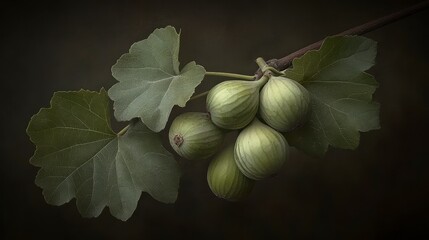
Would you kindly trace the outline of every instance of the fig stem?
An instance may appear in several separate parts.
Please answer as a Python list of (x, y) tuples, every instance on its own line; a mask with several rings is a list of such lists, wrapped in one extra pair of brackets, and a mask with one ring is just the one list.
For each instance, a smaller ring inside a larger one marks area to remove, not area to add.
[(274, 74), (272, 75), (280, 76), (285, 75), (284, 73), (278, 70), (271, 66), (267, 66), (265, 69), (265, 71), (270, 71)]
[(270, 76), (269, 74), (265, 74), (259, 79), (255, 81), (258, 82), (259, 82), (259, 86), (261, 87), (266, 84), (270, 77)]
[(262, 71), (262, 72), (266, 72), (263, 70), (266, 70), (267, 67), (269, 67), (268, 65), (262, 57), (258, 57), (256, 60), (256, 62), (259, 67)]
[(221, 72), (206, 72), (205, 75), (208, 76), (229, 77), (227, 78), (229, 78), (245, 80), (254, 80), (255, 78), (255, 76), (253, 75), (246, 75), (233, 73)]
[(269, 71), (272, 74), (278, 76), (284, 75), (284, 73), (269, 65), (265, 61), (262, 57), (258, 57), (256, 60), (257, 65), (258, 65), (261, 70), (263, 74)]

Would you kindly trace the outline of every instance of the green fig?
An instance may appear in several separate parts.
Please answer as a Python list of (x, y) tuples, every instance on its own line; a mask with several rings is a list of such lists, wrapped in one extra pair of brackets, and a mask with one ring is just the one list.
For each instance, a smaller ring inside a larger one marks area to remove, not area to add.
[(225, 135), (224, 131), (213, 124), (210, 119), (208, 113), (196, 112), (189, 112), (180, 115), (175, 118), (172, 123), (169, 130), (169, 140), (172, 147), (179, 155), (190, 160), (207, 158), (215, 154), (222, 144)]
[(239, 129), (243, 128), (251, 122), (255, 116), (257, 112), (259, 104), (259, 92), (261, 87), (265, 84), (266, 80), (262, 79), (257, 81), (249, 81), (235, 80), (225, 81), (218, 84), (210, 90), (207, 97), (206, 104), (207, 110), (210, 114), (212, 122), (223, 129)]
[(251, 124), (241, 131), (236, 141), (234, 150), (235, 162), (242, 173), (249, 178), (256, 180), (260, 180), (271, 176), (277, 173), (281, 168), (289, 155), (289, 146), (283, 135), (270, 127), (262, 123), (256, 118)]
[(243, 175), (237, 167), (234, 158), (234, 147), (235, 146), (231, 145), (218, 154), (211, 162), (208, 168), (207, 177), (208, 184), (213, 193), (217, 196), (224, 199), (232, 201), (236, 201), (241, 200), (249, 195), (252, 190), (254, 185), (254, 181), (250, 179)]
[(284, 77), (271, 77), (261, 90), (260, 97), (260, 102), (259, 113), (261, 117), (268, 125), (277, 130), (283, 132), (288, 132), (294, 129), (300, 125), (306, 120), (306, 116), (310, 105), (310, 96), (307, 90), (302, 85), (295, 81)]

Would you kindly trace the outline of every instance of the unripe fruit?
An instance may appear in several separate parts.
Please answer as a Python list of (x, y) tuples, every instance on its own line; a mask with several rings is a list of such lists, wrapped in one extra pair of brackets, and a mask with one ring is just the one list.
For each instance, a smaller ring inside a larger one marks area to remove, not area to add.
[(234, 150), (235, 160), (238, 167), (243, 174), (251, 179), (258, 180), (274, 175), (280, 170), (289, 154), (289, 147), (287, 142), (283, 135), (270, 127), (262, 123), (257, 119), (256, 119), (240, 133), (236, 141)]
[(195, 112), (189, 112), (180, 115), (173, 120), (169, 132), (169, 140), (172, 147), (179, 155), (191, 160), (208, 158), (214, 154), (222, 144), (224, 137), (224, 131), (215, 126), (211, 121), (207, 113)]
[(237, 167), (234, 158), (234, 146), (232, 145), (227, 147), (212, 160), (208, 168), (207, 177), (208, 184), (213, 193), (217, 196), (231, 201), (237, 201), (242, 199), (248, 196), (253, 188), (254, 181), (250, 179), (243, 175)]
[(222, 128), (227, 129), (241, 129), (251, 122), (255, 116), (257, 112), (259, 104), (259, 89), (265, 84), (265, 80), (252, 81), (233, 80), (220, 83), (211, 89), (207, 97), (206, 105), (207, 109), (211, 116), (213, 123)]
[(271, 77), (262, 89), (260, 95), (260, 104), (259, 113), (263, 120), (269, 125), (278, 131), (287, 132), (292, 130), (304, 122), (310, 105), (310, 96), (307, 90), (302, 85), (295, 81), (284, 77)]

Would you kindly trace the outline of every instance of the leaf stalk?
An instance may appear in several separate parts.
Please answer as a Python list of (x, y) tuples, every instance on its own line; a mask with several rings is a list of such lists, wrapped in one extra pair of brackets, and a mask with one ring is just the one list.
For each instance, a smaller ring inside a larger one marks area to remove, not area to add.
[(191, 101), (192, 101), (199, 98), (206, 96), (209, 92), (210, 91), (206, 91), (204, 92), (193, 96), (188, 100)]
[(129, 124), (126, 126), (117, 133), (117, 136), (122, 136), (126, 133), (130, 126), (130, 124)]
[(225, 77), (234, 79), (249, 80), (254, 80), (255, 78), (255, 76), (253, 75), (246, 75), (233, 73), (221, 72), (206, 72), (205, 74), (206, 76), (210, 76)]

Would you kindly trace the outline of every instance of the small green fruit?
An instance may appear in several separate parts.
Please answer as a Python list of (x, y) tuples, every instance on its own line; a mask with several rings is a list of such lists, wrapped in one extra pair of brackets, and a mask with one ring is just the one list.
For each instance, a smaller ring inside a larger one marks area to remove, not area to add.
[(169, 140), (172, 147), (179, 155), (191, 160), (208, 158), (216, 153), (216, 152), (222, 144), (224, 137), (224, 131), (215, 126), (210, 120), (208, 113), (194, 112), (189, 112), (180, 115), (173, 120), (169, 132)]
[(253, 188), (255, 182), (243, 175), (237, 167), (234, 158), (234, 146), (232, 145), (227, 147), (212, 160), (209, 166), (207, 174), (207, 178), (208, 184), (213, 193), (217, 196), (231, 201), (237, 201), (242, 199), (248, 196)]
[(256, 119), (240, 133), (236, 141), (234, 151), (236, 164), (242, 173), (251, 179), (258, 180), (274, 175), (280, 170), (289, 154), (289, 147), (287, 142), (283, 135), (270, 127), (262, 123), (257, 119)]
[(310, 96), (307, 90), (302, 85), (295, 81), (284, 77), (271, 77), (262, 89), (260, 95), (260, 104), (259, 113), (263, 120), (269, 125), (278, 131), (287, 132), (294, 129), (304, 122), (310, 105)]
[(259, 104), (259, 89), (267, 82), (263, 80), (253, 81), (231, 80), (220, 83), (211, 89), (207, 97), (206, 105), (207, 109), (211, 116), (213, 123), (222, 128), (227, 129), (241, 129), (251, 122), (255, 116), (257, 112)]

